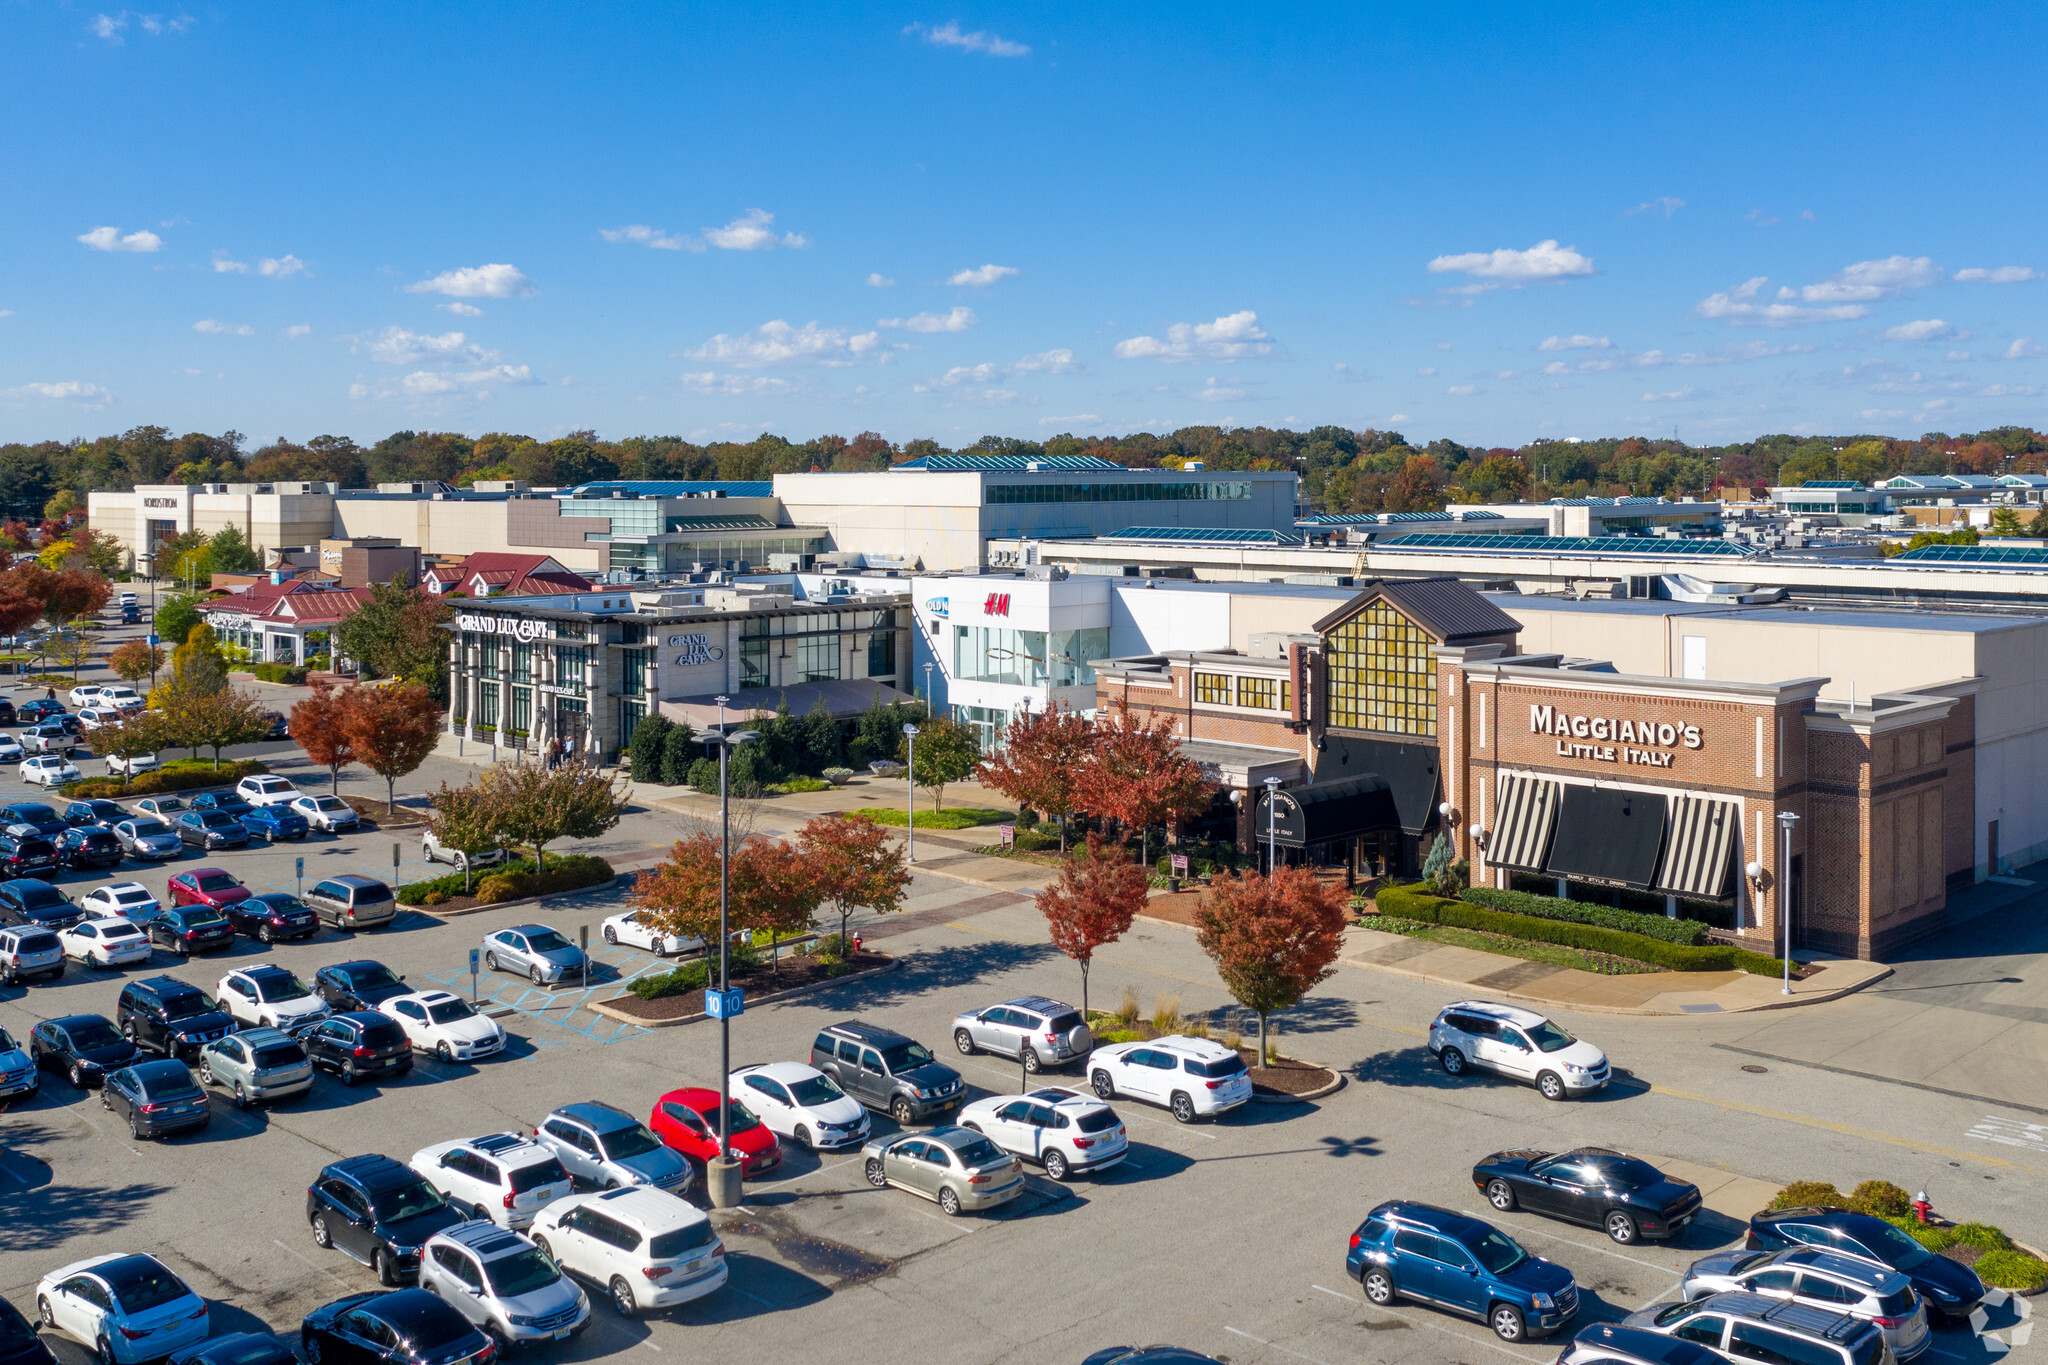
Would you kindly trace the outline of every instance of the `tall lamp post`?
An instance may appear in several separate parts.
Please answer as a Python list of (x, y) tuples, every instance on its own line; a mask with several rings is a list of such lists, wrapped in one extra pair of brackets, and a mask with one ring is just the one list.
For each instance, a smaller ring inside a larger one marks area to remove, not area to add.
[(730, 845), (728, 775), (730, 753), (736, 746), (760, 739), (760, 733), (746, 729), (729, 735), (722, 730), (701, 736), (707, 746), (716, 746), (718, 758), (721, 832), (720, 855), (719, 970), (721, 1064), (719, 1070), (719, 1153), (706, 1166), (706, 1189), (713, 1206), (723, 1208), (737, 1207), (741, 1202), (741, 1164), (733, 1158), (730, 1141), (730, 1018), (724, 1002), (729, 999), (729, 883)]
[(151, 691), (155, 690), (157, 678), (156, 655), (156, 597), (155, 556), (153, 552), (137, 556), (137, 563), (144, 571), (150, 582), (151, 596), (149, 621), (145, 629), (145, 643), (150, 650), (151, 668)]
[(1780, 915), (1783, 922), (1783, 947), (1784, 974), (1781, 994), (1791, 996), (1792, 918), (1790, 863), (1790, 844), (1793, 827), (1800, 816), (1790, 811), (1780, 811), (1777, 817), (1781, 832), (1781, 859), (1778, 871)]
[(1276, 853), (1275, 814), (1276, 802), (1275, 797), (1281, 785), (1281, 779), (1275, 776), (1269, 776), (1263, 780), (1267, 791), (1268, 823), (1267, 876), (1272, 877), (1277, 873)]
[(914, 773), (914, 742), (920, 731), (916, 725), (907, 723), (902, 727), (907, 745), (906, 779), (907, 791), (907, 863), (915, 864), (914, 841), (915, 788)]

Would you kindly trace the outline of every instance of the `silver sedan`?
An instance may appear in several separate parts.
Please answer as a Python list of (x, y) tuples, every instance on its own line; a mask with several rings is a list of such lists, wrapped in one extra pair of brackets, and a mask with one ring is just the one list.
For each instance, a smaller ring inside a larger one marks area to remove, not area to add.
[(583, 977), (588, 971), (588, 960), (580, 949), (551, 927), (527, 924), (485, 935), (482, 943), (485, 963), (490, 970), (526, 976), (536, 985)]

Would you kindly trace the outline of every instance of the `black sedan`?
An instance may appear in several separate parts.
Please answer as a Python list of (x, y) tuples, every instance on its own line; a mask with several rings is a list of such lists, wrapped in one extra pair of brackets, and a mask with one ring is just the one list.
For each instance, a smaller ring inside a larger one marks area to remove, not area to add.
[(207, 1097), (184, 1062), (168, 1059), (139, 1062), (109, 1073), (101, 1090), (102, 1106), (127, 1120), (134, 1138), (144, 1140), (187, 1129), (205, 1127), (211, 1120)]
[(234, 931), (225, 915), (212, 907), (188, 904), (161, 909), (141, 923), (152, 942), (181, 956), (234, 947)]
[(268, 1333), (231, 1333), (209, 1339), (170, 1357), (166, 1365), (297, 1365), (297, 1358), (283, 1342)]
[(1952, 1321), (1968, 1317), (1987, 1290), (1975, 1272), (1958, 1261), (1932, 1253), (1897, 1227), (1874, 1216), (1837, 1209), (1798, 1207), (1758, 1213), (1752, 1218), (1745, 1243), (1749, 1248), (1770, 1251), (1802, 1246), (1831, 1251), (1891, 1267), (1907, 1277), (1935, 1315)]
[(412, 992), (412, 988), (382, 963), (371, 960), (356, 960), (319, 968), (314, 977), (314, 990), (338, 1012), (376, 1010), (384, 1001)]
[(315, 912), (301, 900), (287, 893), (264, 893), (223, 906), (223, 912), (238, 933), (254, 937), (266, 944), (288, 939), (314, 936), (319, 932), (320, 925)]
[(1696, 1217), (1702, 1202), (1697, 1186), (1669, 1179), (1648, 1163), (1608, 1149), (1585, 1147), (1562, 1153), (1513, 1149), (1487, 1156), (1473, 1167), (1472, 1180), (1496, 1210), (1507, 1212), (1519, 1209), (1603, 1229), (1618, 1244), (1675, 1237)]
[(178, 816), (170, 825), (185, 845), (208, 851), (216, 848), (244, 846), (249, 842), (249, 831), (237, 820), (225, 811), (193, 809)]
[(125, 1038), (111, 1022), (99, 1015), (76, 1015), (38, 1022), (29, 1032), (29, 1050), (33, 1061), (42, 1069), (62, 1072), (74, 1087), (81, 1089), (99, 1083), (107, 1072), (114, 1071), (144, 1055), (135, 1043)]
[(0, 1365), (56, 1365), (56, 1358), (39, 1336), (35, 1328), (12, 1304), (0, 1298)]
[(128, 812), (116, 803), (103, 799), (73, 801), (64, 809), (63, 818), (68, 826), (75, 828), (96, 826), (110, 830), (116, 824), (131, 817)]
[(204, 793), (193, 798), (190, 806), (194, 810), (223, 812), (237, 819), (252, 809), (251, 804), (236, 793), (231, 791)]
[(118, 866), (124, 856), (124, 850), (110, 829), (95, 826), (69, 828), (54, 841), (59, 866), (73, 870), (103, 869)]
[(498, 1353), (495, 1340), (470, 1323), (457, 1310), (422, 1288), (352, 1294), (315, 1310), (302, 1320), (300, 1353), (309, 1365), (449, 1365), (466, 1357), (474, 1357), (475, 1365), (490, 1365)]

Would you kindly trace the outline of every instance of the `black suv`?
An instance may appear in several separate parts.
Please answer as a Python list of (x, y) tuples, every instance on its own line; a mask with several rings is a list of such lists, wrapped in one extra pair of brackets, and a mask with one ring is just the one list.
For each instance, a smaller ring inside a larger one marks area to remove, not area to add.
[(40, 871), (54, 870), (57, 863), (57, 850), (52, 840), (26, 824), (15, 823), (0, 830), (0, 874), (12, 878), (28, 877)]
[(414, 1067), (410, 1044), (402, 1027), (396, 1021), (378, 1012), (360, 1011), (336, 1015), (321, 1021), (297, 1038), (315, 1066), (335, 1072), (345, 1085), (352, 1085), (364, 1076), (405, 1075)]
[(114, 868), (123, 860), (124, 850), (110, 829), (94, 826), (69, 828), (54, 841), (59, 866), (73, 870)]
[(385, 1001), (412, 992), (412, 988), (404, 984), (404, 977), (395, 974), (383, 964), (372, 960), (357, 960), (319, 968), (314, 977), (314, 991), (338, 1012), (357, 1011), (373, 1011)]
[(889, 1113), (897, 1122), (905, 1124), (955, 1109), (965, 1097), (960, 1073), (935, 1059), (930, 1051), (904, 1034), (851, 1019), (828, 1027), (818, 1034), (811, 1049), (810, 1064), (836, 1080), (842, 1090), (867, 1107)]
[(421, 1175), (384, 1155), (365, 1155), (341, 1160), (324, 1167), (307, 1191), (306, 1213), (317, 1245), (339, 1251), (375, 1269), (382, 1284), (395, 1285), (417, 1276), (421, 1249), (429, 1237), (464, 1220)]
[(1955, 1260), (1929, 1252), (1916, 1240), (1881, 1218), (1840, 1209), (1810, 1207), (1760, 1211), (1751, 1220), (1745, 1241), (1747, 1248), (1774, 1251), (1792, 1247), (1810, 1247), (1888, 1266), (1907, 1277), (1935, 1317), (1951, 1321), (1967, 1318), (1986, 1292), (1983, 1282), (1972, 1269)]
[(45, 837), (53, 839), (69, 827), (68, 823), (48, 805), (40, 802), (24, 801), (0, 806), (0, 824), (25, 824), (33, 827)]
[(136, 1045), (122, 1036), (112, 1023), (99, 1015), (75, 1015), (36, 1023), (30, 1031), (29, 1051), (38, 1068), (63, 1072), (74, 1087), (82, 1089), (102, 1081), (106, 1074), (129, 1064), (142, 1055)]
[(58, 888), (47, 882), (31, 878), (20, 878), (0, 882), (0, 917), (12, 923), (54, 930), (69, 928), (85, 919), (85, 912)]
[(123, 988), (118, 999), (116, 1019), (127, 1039), (143, 1048), (178, 1059), (196, 1056), (202, 1046), (237, 1030), (235, 1021), (197, 987), (167, 975), (129, 981)]

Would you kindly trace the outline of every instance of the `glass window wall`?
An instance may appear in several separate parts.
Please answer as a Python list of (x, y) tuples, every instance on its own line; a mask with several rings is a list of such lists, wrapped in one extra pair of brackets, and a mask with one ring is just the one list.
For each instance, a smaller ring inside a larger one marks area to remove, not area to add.
[(1437, 699), (1435, 667), (1428, 651), (1434, 642), (1428, 634), (1384, 602), (1374, 602), (1350, 621), (1330, 632), (1326, 639), (1329, 726), (1422, 736), (1435, 736)]

